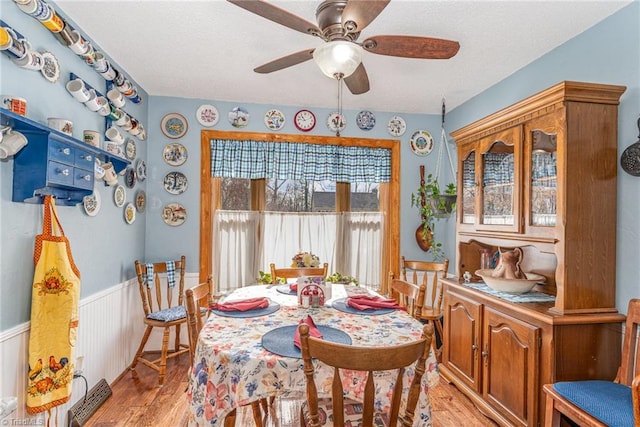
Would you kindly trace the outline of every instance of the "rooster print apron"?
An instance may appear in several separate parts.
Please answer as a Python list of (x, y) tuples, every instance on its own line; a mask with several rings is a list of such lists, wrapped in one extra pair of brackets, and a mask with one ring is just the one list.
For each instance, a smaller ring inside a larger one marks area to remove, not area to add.
[(71, 395), (75, 359), (74, 352), (78, 321), (78, 304), (80, 292), (80, 273), (73, 261), (69, 243), (58, 220), (53, 196), (46, 196), (44, 203), (43, 233), (36, 236), (34, 254), (35, 269), (32, 292), (31, 321), (29, 347), (29, 366), (26, 404), (28, 413), (33, 414), (45, 411), (67, 402)]

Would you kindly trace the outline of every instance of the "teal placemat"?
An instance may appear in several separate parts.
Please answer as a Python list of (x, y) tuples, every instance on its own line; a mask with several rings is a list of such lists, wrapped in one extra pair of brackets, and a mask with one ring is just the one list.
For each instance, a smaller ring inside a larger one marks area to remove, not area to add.
[(488, 294), (511, 302), (518, 303), (543, 302), (555, 302), (555, 296), (535, 291), (531, 291), (520, 294), (513, 294), (497, 291), (489, 287), (484, 283), (465, 283), (465, 286), (475, 289)]

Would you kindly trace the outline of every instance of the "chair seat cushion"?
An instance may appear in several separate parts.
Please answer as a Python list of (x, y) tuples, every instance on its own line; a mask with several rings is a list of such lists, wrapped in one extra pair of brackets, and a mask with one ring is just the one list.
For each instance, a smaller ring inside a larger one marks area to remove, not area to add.
[(147, 317), (148, 319), (160, 321), (167, 322), (175, 321), (181, 319), (186, 318), (186, 310), (184, 306), (176, 306), (168, 308), (156, 312), (150, 313)]
[(617, 427), (634, 426), (634, 423), (631, 388), (623, 385), (607, 381), (592, 380), (590, 381), (560, 382), (553, 384), (554, 389), (565, 398), (575, 405), (579, 407), (592, 416), (612, 427)]
[[(345, 426), (360, 426), (362, 417), (363, 407), (363, 403), (350, 399), (344, 399), (344, 418)], [(318, 400), (318, 408), (320, 425), (325, 426), (334, 426), (333, 409), (331, 399), (326, 398)], [(381, 413), (374, 413), (373, 426), (388, 426), (388, 418), (387, 414)], [(302, 407), (304, 426), (310, 425), (310, 416), (306, 400)]]

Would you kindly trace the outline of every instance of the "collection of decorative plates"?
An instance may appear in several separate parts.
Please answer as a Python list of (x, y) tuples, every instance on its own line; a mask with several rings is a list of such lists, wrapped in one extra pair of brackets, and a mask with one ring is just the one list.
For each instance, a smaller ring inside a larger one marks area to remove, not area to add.
[[(161, 128), (164, 135), (173, 139), (180, 138), (185, 135), (188, 129), (187, 119), (179, 113), (169, 113), (162, 119)], [(204, 127), (213, 127), (220, 121), (220, 114), (217, 108), (210, 104), (202, 104), (196, 111), (195, 115), (198, 123)], [(315, 128), (317, 121), (315, 114), (307, 109), (301, 109), (294, 114), (293, 121), (295, 128), (302, 132), (308, 132)], [(286, 117), (282, 111), (274, 108), (266, 111), (263, 118), (265, 126), (272, 131), (278, 131), (282, 129), (287, 121)], [(244, 128), (250, 123), (251, 115), (247, 110), (239, 105), (230, 110), (227, 116), (228, 122), (235, 128)], [(359, 129), (366, 131), (372, 130), (376, 124), (376, 118), (374, 113), (364, 109), (356, 115), (355, 122)], [(345, 116), (336, 112), (332, 112), (327, 116), (325, 124), (332, 133), (346, 129), (347, 121)], [(387, 123), (387, 130), (390, 135), (396, 137), (402, 136), (407, 130), (405, 119), (395, 114)]]
[[(162, 118), (161, 125), (161, 129), (164, 135), (172, 139), (176, 139), (180, 138), (186, 134), (188, 130), (188, 123), (186, 118), (180, 114), (176, 113), (169, 113)], [(166, 144), (162, 152), (162, 157), (165, 163), (173, 167), (178, 167), (184, 165), (188, 158), (188, 152), (185, 146), (178, 142), (171, 142)], [(165, 174), (162, 184), (165, 191), (172, 195), (181, 195), (188, 189), (188, 177), (183, 173), (176, 170), (171, 170)], [(161, 214), (164, 222), (170, 226), (180, 226), (186, 221), (187, 215), (186, 207), (179, 203), (172, 202), (163, 206)], [(199, 107), (196, 114), (199, 123), (204, 126), (209, 127), (215, 125), (219, 119), (219, 114), (216, 108), (211, 105), (206, 104)]]

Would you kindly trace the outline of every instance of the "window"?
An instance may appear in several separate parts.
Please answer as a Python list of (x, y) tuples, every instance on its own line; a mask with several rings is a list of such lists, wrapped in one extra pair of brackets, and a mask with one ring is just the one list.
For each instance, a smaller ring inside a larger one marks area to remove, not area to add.
[[(335, 191), (336, 211), (341, 212), (348, 211), (345, 206), (362, 203), (356, 200), (364, 196), (371, 202), (377, 201), (377, 206), (384, 223), (380, 222), (379, 226), (384, 237), (380, 256), (369, 254), (379, 270), (382, 291), (386, 293), (386, 279), (390, 270), (397, 274), (399, 262), (399, 246), (397, 238), (391, 238), (392, 233), (399, 233), (399, 167), (400, 148), (397, 140), (377, 140), (299, 135), (260, 134), (203, 130), (201, 134), (201, 166), (204, 172), (213, 169), (210, 152), (210, 140), (225, 140), (230, 143), (245, 144), (235, 157), (224, 158), (221, 163), (224, 167), (243, 161), (249, 174), (264, 166), (277, 168), (278, 164), (271, 159), (251, 157), (265, 154), (244, 149), (254, 140), (265, 144), (287, 142), (295, 146), (294, 153), (311, 145), (327, 146), (324, 151), (338, 151), (345, 153), (336, 169), (339, 173), (349, 173), (354, 170), (370, 172), (372, 162), (377, 161), (377, 157), (368, 159), (368, 167), (357, 167), (350, 163), (352, 153), (360, 151), (365, 147), (375, 150), (387, 150), (387, 161), (391, 166), (388, 171), (389, 181), (379, 184), (347, 184), (343, 181), (333, 184), (331, 180), (316, 181), (292, 180), (294, 182), (272, 182), (270, 190), (266, 179), (261, 179), (259, 175), (247, 180), (243, 185), (231, 182), (239, 178), (228, 179), (214, 178), (205, 172), (201, 176), (201, 211), (200, 274), (203, 281), (213, 270), (212, 244), (214, 232), (213, 219), (217, 209), (233, 205), (221, 200), (225, 191), (235, 188), (249, 189), (250, 199), (249, 205), (252, 211), (263, 211), (270, 205), (286, 199), (279, 196), (288, 192), (283, 190), (291, 187), (296, 196), (287, 202), (297, 206), (296, 211), (313, 210), (313, 196), (318, 193)], [(371, 219), (356, 219), (345, 217), (352, 224), (369, 224)], [(246, 206), (246, 197), (233, 197), (235, 206)], [(306, 166), (310, 160), (307, 154), (299, 164)], [(326, 169), (327, 173), (333, 174), (334, 163)], [(248, 232), (261, 229), (253, 223)], [(326, 166), (325, 160), (315, 162), (322, 167)], [(296, 248), (287, 256), (291, 256), (300, 248)], [(256, 248), (245, 248), (252, 251)]]

